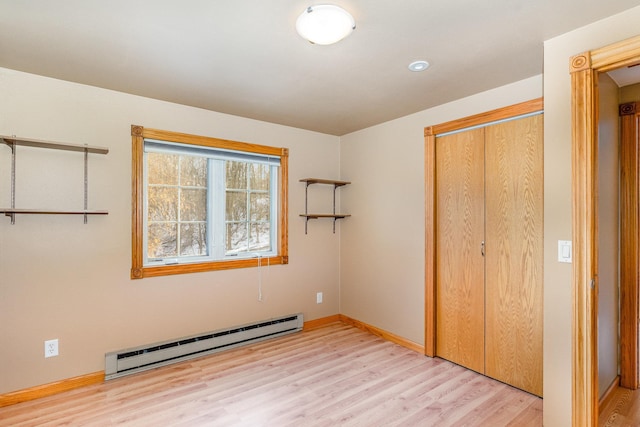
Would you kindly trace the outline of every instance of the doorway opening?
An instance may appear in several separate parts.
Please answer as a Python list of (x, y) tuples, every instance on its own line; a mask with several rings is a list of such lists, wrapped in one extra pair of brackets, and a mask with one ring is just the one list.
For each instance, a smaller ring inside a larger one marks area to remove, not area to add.
[(572, 192), (573, 264), (572, 281), (573, 301), (572, 324), (572, 426), (596, 427), (598, 422), (598, 349), (597, 345), (598, 295), (598, 160), (598, 74), (640, 63), (640, 36), (602, 48), (590, 51), (573, 57), (570, 64), (572, 93)]

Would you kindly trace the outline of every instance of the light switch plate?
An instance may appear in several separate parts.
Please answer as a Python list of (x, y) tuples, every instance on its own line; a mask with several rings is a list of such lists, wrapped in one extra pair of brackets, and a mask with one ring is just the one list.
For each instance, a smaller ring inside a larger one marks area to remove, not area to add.
[(566, 241), (558, 240), (558, 262), (567, 263), (572, 263), (572, 241)]

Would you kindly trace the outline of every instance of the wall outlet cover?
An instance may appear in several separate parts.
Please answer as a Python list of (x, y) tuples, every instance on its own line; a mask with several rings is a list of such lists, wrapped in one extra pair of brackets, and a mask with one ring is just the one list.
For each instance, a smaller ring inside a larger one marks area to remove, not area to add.
[(51, 357), (58, 356), (59, 352), (58, 345), (58, 339), (55, 339), (51, 340), (46, 340), (44, 343), (44, 357), (47, 358)]

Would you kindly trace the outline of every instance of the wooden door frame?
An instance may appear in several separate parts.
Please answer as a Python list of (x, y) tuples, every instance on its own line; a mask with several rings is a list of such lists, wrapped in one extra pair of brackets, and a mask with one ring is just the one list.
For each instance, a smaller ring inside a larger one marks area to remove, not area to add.
[(618, 68), (640, 62), (640, 36), (620, 42), (574, 56), (570, 60), (572, 127), (572, 228), (573, 236), (572, 309), (572, 425), (576, 427), (596, 427), (598, 422), (597, 305), (597, 192), (598, 74)]
[(435, 190), (436, 186), (435, 177), (435, 142), (438, 135), (448, 132), (456, 131), (475, 126), (486, 125), (490, 123), (532, 113), (543, 111), (543, 98), (533, 100), (475, 115), (433, 126), (425, 127), (424, 131), (425, 145), (425, 344), (424, 348), (426, 356), (434, 357), (436, 353), (436, 255), (435, 251), (436, 245), (436, 215)]
[(638, 348), (639, 330), (637, 320), (640, 316), (640, 307), (638, 273), (640, 269), (640, 198), (638, 193), (640, 189), (640, 148), (638, 144), (640, 113), (640, 102), (631, 102), (619, 106), (620, 123), (620, 266), (620, 386), (631, 389), (638, 389), (640, 385), (639, 359)]

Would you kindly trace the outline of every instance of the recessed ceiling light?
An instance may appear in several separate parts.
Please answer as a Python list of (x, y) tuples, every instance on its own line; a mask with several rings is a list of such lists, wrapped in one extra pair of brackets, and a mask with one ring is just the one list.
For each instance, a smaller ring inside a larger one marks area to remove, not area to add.
[(298, 18), (296, 22), (296, 30), (302, 37), (315, 44), (323, 45), (327, 45), (335, 43), (348, 36), (355, 28), (355, 21), (352, 15), (344, 9), (334, 5), (314, 5), (307, 8)]
[(429, 62), (422, 60), (418, 61), (415, 61), (411, 63), (408, 67), (410, 71), (417, 72), (426, 70), (429, 66)]

